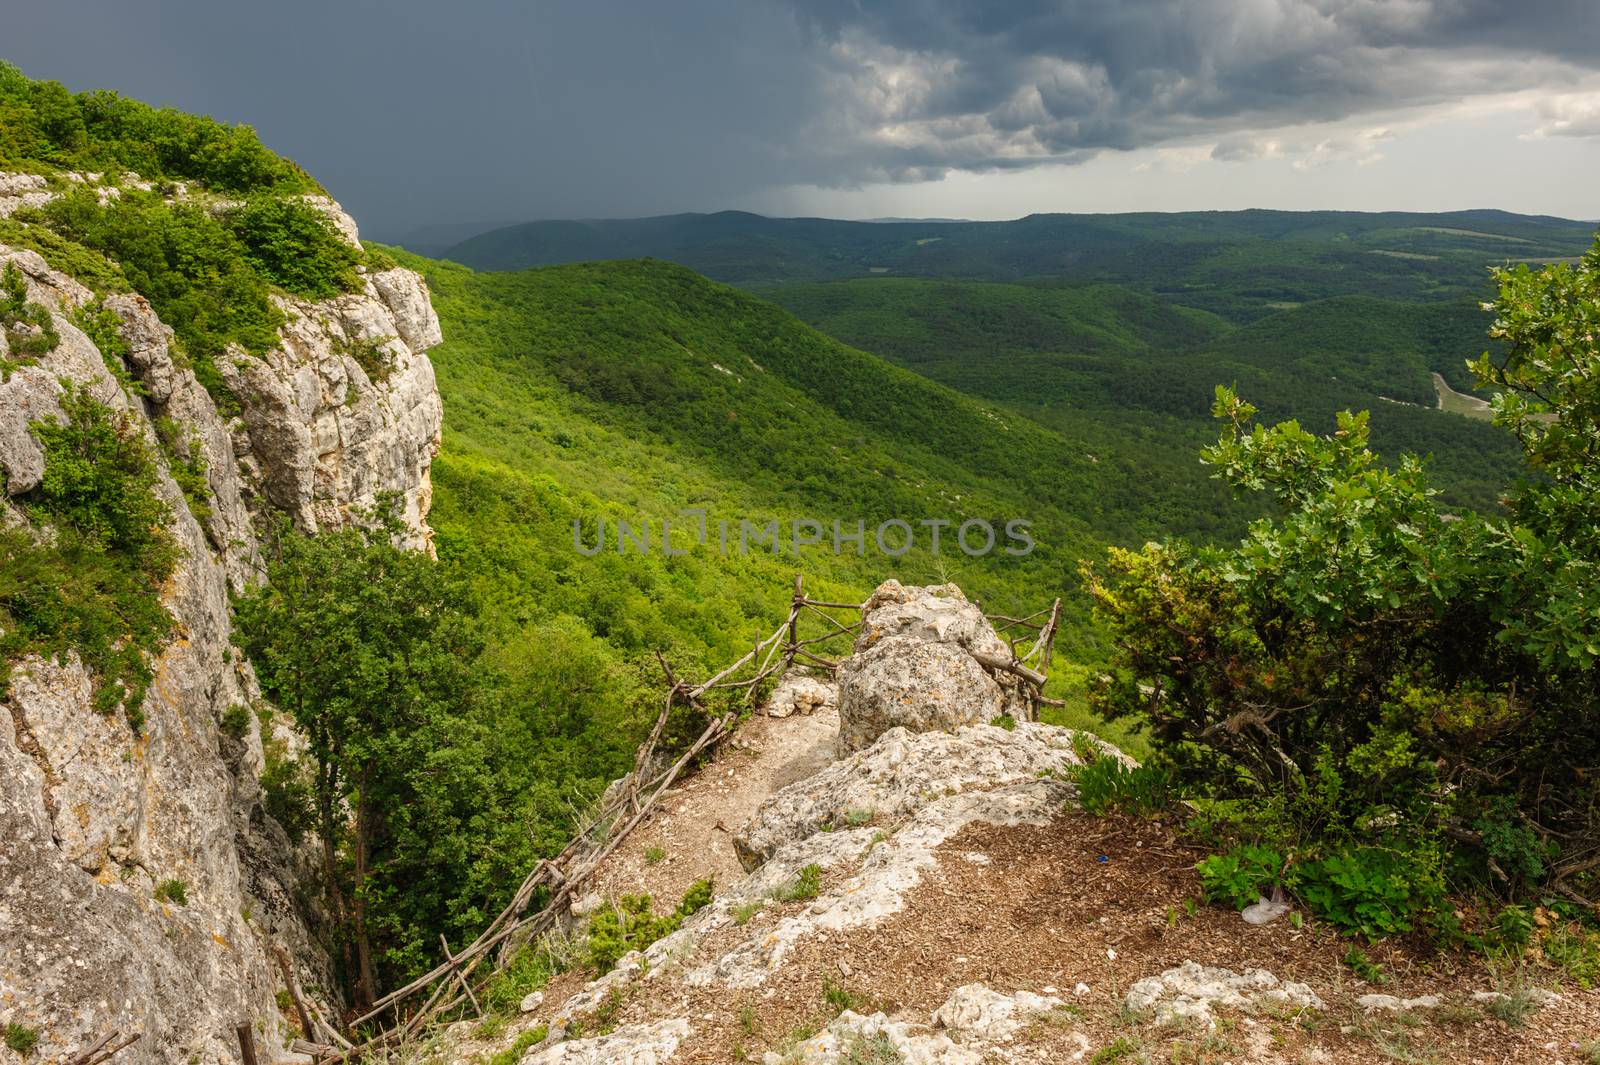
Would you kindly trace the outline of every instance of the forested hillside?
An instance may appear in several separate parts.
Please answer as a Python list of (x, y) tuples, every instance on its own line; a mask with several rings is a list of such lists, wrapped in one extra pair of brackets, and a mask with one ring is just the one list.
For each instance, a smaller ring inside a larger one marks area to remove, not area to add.
[(532, 223), (480, 235), (453, 248), (447, 256), (481, 269), (502, 270), (540, 263), (650, 255), (666, 257), (777, 302), (817, 329), (976, 398), (1002, 403), (1074, 441), (1104, 463), (1098, 483), (1115, 486), (1129, 477), (1162, 485), (1161, 529), (1212, 532), (1237, 529), (1211, 517), (1239, 512), (1213, 485), (1197, 482), (1194, 455), (1215, 434), (1209, 413), (1216, 384), (1234, 384), (1270, 417), (1321, 425), (1340, 409), (1371, 409), (1374, 448), (1391, 459), (1407, 451), (1429, 457), (1447, 504), (1489, 512), (1516, 463), (1514, 443), (1498, 428), (1439, 411), (1433, 372), (1458, 390), (1471, 391), (1465, 362), (1484, 352), (1489, 267), (1519, 260), (1539, 263), (1576, 256), (1591, 239), (1588, 224), (1487, 210), (1438, 214), (1247, 211), (1093, 216), (1038, 215), (1011, 222), (849, 222), (820, 219), (774, 219), (735, 212), (629, 220)]
[[(440, 557), (480, 573), (484, 594), (505, 609), (487, 611), (510, 633), (529, 621), (595, 634), (582, 640), (614, 663), (647, 660), (655, 646), (676, 647), (688, 663), (706, 666), (736, 650), (778, 608), (797, 569), (842, 595), (858, 596), (890, 569), (911, 579), (956, 579), (996, 610), (1031, 606), (1076, 587), (1076, 560), (1110, 542), (1136, 542), (1172, 524), (1202, 536), (1239, 526), (1239, 513), (1215, 506), (1186, 514), (1167, 488), (1134, 476), (1101, 476), (1116, 461), (1136, 467), (1134, 453), (1095, 452), (1095, 441), (1050, 430), (999, 406), (972, 399), (826, 337), (768, 304), (663, 262), (622, 262), (487, 275), (394, 253), (426, 275), (446, 326), (447, 342), (433, 353), (448, 411), (433, 516)], [(673, 524), (675, 545), (693, 545), (696, 519), (678, 516), (685, 507), (707, 510), (711, 542), (682, 557), (617, 551), (615, 522)], [(955, 525), (976, 516), (1001, 529), (1010, 518), (1025, 519), (1037, 547), (1025, 556), (1007, 555), (1003, 533), (993, 553), (971, 558), (958, 548)], [(917, 546), (902, 558), (882, 553), (873, 541), (876, 525), (892, 518), (916, 525)], [(739, 521), (778, 521), (785, 543), (737, 549)], [(824, 524), (820, 543), (793, 551), (792, 522), (810, 519)], [(574, 545), (572, 521), (582, 520), (582, 545), (592, 553), (599, 518), (608, 521), (606, 550), (589, 558)], [(848, 541), (834, 554), (832, 522), (847, 532), (866, 522), (865, 558)], [(950, 520), (935, 557), (922, 519)], [(718, 545), (718, 520), (730, 522), (727, 552)], [(1073, 639), (1086, 650), (1087, 630), (1078, 624)], [(544, 638), (519, 639), (523, 647), (542, 647)]]
[[(1211, 409), (1215, 385), (1234, 384), (1272, 419), (1295, 418), (1312, 427), (1327, 425), (1338, 409), (1371, 409), (1375, 448), (1391, 459), (1406, 451), (1429, 456), (1447, 502), (1488, 512), (1516, 464), (1516, 447), (1507, 435), (1489, 424), (1434, 410), (1433, 370), (1469, 390), (1465, 361), (1486, 348), (1488, 316), (1469, 299), (1412, 303), (1365, 296), (1334, 297), (1275, 312), (1242, 326), (1118, 285), (1047, 287), (949, 280), (874, 278), (840, 282), (756, 286), (756, 290), (828, 333), (967, 393), (1003, 403), (1106, 451), (1134, 453), (1142, 469), (1168, 493), (1186, 494), (1197, 473), (1196, 450), (1216, 437)], [(1213, 493), (1209, 506), (1227, 511), (1226, 497)], [(1187, 508), (1208, 504), (1190, 496)]]

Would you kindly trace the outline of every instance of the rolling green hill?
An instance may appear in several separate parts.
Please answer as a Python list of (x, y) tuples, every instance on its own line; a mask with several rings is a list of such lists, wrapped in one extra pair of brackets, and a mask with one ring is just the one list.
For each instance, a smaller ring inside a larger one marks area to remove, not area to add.
[[(1038, 549), (1024, 560), (943, 553), (942, 564), (986, 599), (1016, 606), (1065, 585), (1078, 555), (1108, 541), (1137, 539), (1165, 520), (1162, 488), (1147, 484), (1104, 486), (1090, 441), (1045, 428), (994, 404), (977, 401), (824, 336), (774, 306), (664, 262), (614, 262), (490, 275), (407, 257), (406, 262), (425, 272), (445, 325), (446, 343), (434, 354), (448, 413), (437, 521), (442, 545), (474, 532), (453, 522), (456, 474), (492, 464), (513, 481), (536, 476), (566, 490), (573, 515), (612, 514), (660, 522), (684, 507), (704, 506), (715, 519), (864, 518), (870, 528), (889, 518), (1031, 518)], [(936, 563), (915, 551), (901, 563), (808, 549), (802, 560), (844, 580), (872, 581), (892, 569), (932, 574)], [(573, 549), (570, 520), (537, 532), (551, 568), (581, 566)], [(791, 555), (769, 573), (783, 587), (796, 567)]]
[[(1287, 311), (1240, 331), (1214, 316), (1110, 285), (1055, 289), (905, 278), (786, 286), (777, 293), (830, 332), (885, 352), (916, 374), (809, 327), (774, 305), (665, 261), (623, 261), (486, 273), (394, 252), (426, 275), (447, 336), (433, 356), (446, 406), (445, 445), (434, 469), (439, 556), (471, 572), (498, 628), (498, 652), (523, 658), (514, 674), (572, 680), (573, 661), (598, 679), (569, 695), (543, 693), (580, 732), (588, 721), (617, 722), (615, 704), (636, 704), (628, 718), (643, 721), (654, 682), (652, 651), (662, 646), (691, 674), (736, 656), (777, 614), (797, 569), (826, 594), (855, 600), (880, 579), (954, 580), (993, 608), (1015, 609), (1077, 592), (1077, 560), (1099, 556), (1104, 546), (1178, 535), (1217, 541), (1238, 534), (1249, 511), (1225, 495), (1196, 457), (1216, 433), (1207, 413), (1214, 384), (1234, 380), (1270, 414), (1297, 414), (1321, 428), (1339, 406), (1370, 405), (1380, 448), (1432, 451), (1450, 502), (1490, 508), (1511, 447), (1492, 425), (1390, 402), (1287, 360), (1257, 364), (1226, 347), (1238, 335), (1293, 335), (1312, 310)], [(948, 543), (938, 559), (919, 549), (901, 558), (831, 551), (831, 530), (815, 548), (737, 552), (738, 519), (864, 522), (1028, 518), (1039, 548), (1026, 557), (967, 558)], [(660, 527), (686, 507), (709, 512), (712, 541), (681, 556), (618, 554), (613, 523), (604, 552), (589, 558), (573, 544), (574, 518), (591, 550), (598, 518)], [(1098, 660), (1098, 638), (1079, 611), (1062, 646), (1062, 663)], [(730, 549), (716, 547), (718, 519), (730, 522)], [(1078, 695), (1066, 672), (1058, 692)], [(1415, 336), (1431, 336), (1425, 314)]]

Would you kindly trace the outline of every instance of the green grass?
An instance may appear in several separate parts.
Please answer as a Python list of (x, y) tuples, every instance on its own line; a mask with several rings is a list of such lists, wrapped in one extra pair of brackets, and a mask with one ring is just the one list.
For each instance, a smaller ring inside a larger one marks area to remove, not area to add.
[(519, 1034), (510, 1046), (490, 1057), (485, 1065), (516, 1065), (528, 1049), (542, 1042), (548, 1034), (548, 1026), (539, 1025)]
[(37, 1030), (16, 1022), (7, 1022), (0, 1031), (0, 1039), (8, 1048), (25, 1057), (30, 1054), (37, 1044), (39, 1037)]
[(1484, 421), (1491, 421), (1494, 415), (1486, 400), (1476, 396), (1456, 391), (1441, 375), (1435, 374), (1432, 378), (1438, 409)]
[(154, 897), (160, 901), (169, 902), (180, 906), (187, 905), (187, 886), (184, 881), (176, 879), (168, 879), (160, 882), (154, 890)]
[(809, 864), (800, 869), (792, 882), (772, 892), (772, 898), (781, 902), (808, 901), (816, 898), (819, 893), (822, 869), (817, 864)]

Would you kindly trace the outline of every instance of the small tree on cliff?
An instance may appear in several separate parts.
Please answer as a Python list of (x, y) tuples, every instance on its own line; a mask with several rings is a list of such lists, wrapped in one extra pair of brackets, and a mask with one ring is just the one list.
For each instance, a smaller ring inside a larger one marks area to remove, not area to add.
[[(377, 953), (404, 952), (418, 925), (431, 932), (421, 915), (448, 889), (471, 851), (465, 826), (491, 810), (490, 791), (476, 775), (486, 772), (475, 704), (483, 690), (473, 673), (481, 647), (467, 594), (430, 557), (392, 546), (393, 522), (374, 533), (347, 529), (311, 538), (289, 530), (276, 540), (268, 582), (238, 603), (238, 631), (268, 697), (293, 716), (308, 743), (314, 823), (322, 844), (323, 871), (329, 906), (339, 928), (345, 975), (358, 1008), (372, 1002), (378, 991)], [(377, 911), (373, 900), (410, 898), (409, 908)]]

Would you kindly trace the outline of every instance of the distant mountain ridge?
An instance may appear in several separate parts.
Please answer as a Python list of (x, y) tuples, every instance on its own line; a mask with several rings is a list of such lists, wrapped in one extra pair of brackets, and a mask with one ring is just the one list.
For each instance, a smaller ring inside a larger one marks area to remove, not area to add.
[(676, 261), (717, 280), (738, 284), (836, 280), (884, 275), (1058, 284), (1091, 281), (1133, 285), (1241, 321), (1268, 313), (1282, 303), (1353, 294), (1427, 300), (1484, 286), (1486, 265), (1518, 260), (1537, 262), (1580, 255), (1593, 237), (1591, 223), (1483, 209), (1440, 213), (1246, 210), (1234, 212), (1137, 213), (1096, 215), (1038, 214), (1006, 222), (910, 221), (846, 221), (817, 218), (773, 218), (741, 211), (606, 220), (532, 222), (483, 233), (449, 248), (444, 257), (481, 270), (508, 270), (578, 261), (652, 257)]

